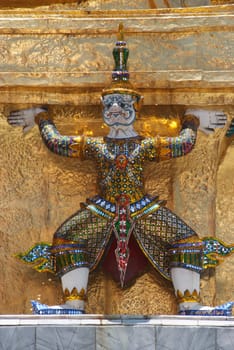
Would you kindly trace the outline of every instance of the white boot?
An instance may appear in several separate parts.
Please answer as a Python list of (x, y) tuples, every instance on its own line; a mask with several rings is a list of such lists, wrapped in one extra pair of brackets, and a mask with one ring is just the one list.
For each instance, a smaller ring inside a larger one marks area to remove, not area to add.
[(200, 302), (200, 274), (194, 271), (189, 270), (184, 268), (171, 268), (171, 276), (174, 288), (178, 303), (179, 307), (179, 311), (193, 309), (197, 309), (201, 307)]
[(179, 314), (184, 315), (193, 315), (216, 316), (232, 316), (232, 309), (234, 305), (232, 301), (219, 306), (215, 307), (204, 306), (200, 304), (200, 274), (194, 271), (189, 270), (184, 268), (176, 268), (171, 268), (171, 275), (173, 284), (179, 307)]
[(61, 278), (61, 279), (65, 303), (62, 307), (68, 309), (78, 309), (84, 312), (85, 302), (87, 298), (87, 288), (89, 273), (89, 268), (85, 267), (81, 267), (64, 274)]
[(89, 273), (89, 268), (85, 267), (81, 267), (66, 273), (61, 277), (63, 292), (64, 294), (65, 304), (61, 305), (57, 305), (49, 306), (45, 304), (42, 304), (36, 301), (31, 301), (32, 306), (34, 314), (45, 315), (56, 315), (54, 314), (61, 315), (68, 314), (75, 315), (84, 313), (85, 302), (87, 297), (87, 288)]

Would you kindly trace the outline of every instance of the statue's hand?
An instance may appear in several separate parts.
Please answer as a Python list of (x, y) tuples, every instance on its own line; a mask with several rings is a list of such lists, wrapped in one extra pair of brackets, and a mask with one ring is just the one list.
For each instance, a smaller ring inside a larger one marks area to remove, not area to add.
[(41, 107), (35, 107), (16, 111), (12, 111), (7, 118), (8, 123), (12, 126), (15, 127), (23, 127), (23, 131), (24, 133), (30, 130), (35, 124), (35, 116), (40, 113), (46, 111), (46, 109)]
[(200, 124), (199, 129), (208, 134), (212, 132), (217, 128), (223, 128), (225, 125), (227, 121), (227, 117), (224, 112), (220, 111), (208, 110), (197, 109), (199, 110), (193, 109), (190, 109), (186, 110), (185, 115), (189, 115), (188, 114), (196, 116), (200, 121)]

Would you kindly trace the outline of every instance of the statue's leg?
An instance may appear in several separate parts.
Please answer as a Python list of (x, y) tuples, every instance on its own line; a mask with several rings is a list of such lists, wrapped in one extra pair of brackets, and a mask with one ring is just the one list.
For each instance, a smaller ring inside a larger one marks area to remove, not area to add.
[[(141, 247), (152, 264), (164, 277), (170, 280), (171, 279), (171, 275), (170, 271), (172, 267), (177, 267), (177, 261), (174, 262), (175, 266), (172, 264), (173, 257), (176, 257), (175, 252), (177, 242), (188, 241), (190, 240), (195, 241), (200, 241), (194, 231), (187, 225), (175, 214), (165, 207), (161, 207), (150, 215), (141, 219), (138, 219), (135, 224), (135, 231), (134, 233)], [(186, 267), (181, 265), (178, 267)], [(197, 272), (199, 270), (193, 269)]]
[(166, 278), (172, 280), (174, 286), (180, 313), (187, 310), (189, 314), (198, 314), (202, 310), (200, 314), (225, 315), (229, 315), (231, 312), (232, 303), (228, 303), (221, 307), (221, 306), (215, 308), (203, 307), (200, 303), (200, 274), (204, 269), (204, 264), (206, 268), (210, 266), (215, 267), (216, 259), (213, 258), (214, 252), (218, 250), (219, 255), (230, 254), (234, 248), (226, 246), (216, 240), (211, 239), (201, 240), (193, 230), (182, 220), (175, 214), (165, 207), (161, 207), (156, 211), (145, 218), (136, 220), (134, 233), (142, 249), (155, 268)]
[(177, 299), (179, 310), (196, 309), (200, 308), (200, 274), (194, 271), (189, 270), (184, 268), (171, 268), (171, 276), (175, 292)]
[(220, 315), (225, 316), (232, 315), (232, 308), (234, 304), (232, 301), (216, 307), (203, 306), (200, 302), (200, 274), (206, 266), (217, 266), (220, 260), (219, 256), (225, 257), (232, 253), (234, 248), (231, 246), (227, 246), (222, 242), (214, 238), (210, 238), (199, 240), (198, 237), (191, 237), (189, 239), (173, 243), (169, 251), (171, 271), (170, 272), (175, 291), (180, 313), (190, 315)]
[(204, 243), (195, 236), (187, 240), (179, 241), (171, 245), (169, 252), (170, 260), (170, 272), (177, 300), (179, 306), (179, 310), (190, 309), (196, 309), (200, 307), (200, 274), (203, 269), (203, 257)]
[(186, 315), (192, 315), (219, 316), (232, 316), (232, 310), (234, 306), (234, 302), (228, 302), (224, 304), (215, 307), (205, 306), (200, 303), (200, 274), (194, 271), (189, 270), (184, 268), (171, 268), (171, 275), (178, 303), (179, 309), (179, 314)]
[(33, 264), (38, 263), (34, 267), (37, 271), (44, 272), (51, 272), (56, 274), (61, 279), (64, 297), (64, 304), (48, 306), (37, 301), (31, 301), (34, 314), (79, 314), (84, 312), (89, 272), (93, 270), (97, 267), (111, 236), (111, 232), (110, 228), (111, 220), (95, 214), (85, 208), (78, 211), (63, 223), (54, 234), (52, 245), (45, 243), (38, 243), (29, 251), (25, 254), (20, 253), (18, 256), (19, 259), (27, 263)]
[(84, 311), (87, 292), (87, 288), (89, 273), (89, 268), (87, 267), (80, 267), (82, 268), (77, 268), (65, 274), (61, 277), (62, 287), (64, 296), (64, 300), (65, 302), (64, 307), (74, 309), (78, 309)]
[(89, 271), (94, 269), (97, 265), (103, 253), (104, 247), (108, 242), (107, 236), (109, 231), (109, 221), (94, 214), (89, 210), (85, 209), (81, 209), (62, 224), (54, 234), (53, 243), (51, 251), (54, 261), (54, 269), (57, 276), (61, 277), (64, 300), (65, 304), (62, 306), (65, 308), (78, 309), (83, 311), (85, 307), (85, 303), (87, 296), (87, 288), (89, 273)]

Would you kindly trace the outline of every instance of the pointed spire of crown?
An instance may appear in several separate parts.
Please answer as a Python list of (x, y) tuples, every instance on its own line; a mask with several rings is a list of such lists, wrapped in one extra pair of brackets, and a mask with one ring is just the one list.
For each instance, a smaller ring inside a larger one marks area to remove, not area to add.
[(129, 73), (127, 69), (127, 62), (129, 54), (129, 50), (126, 46), (126, 41), (124, 41), (124, 36), (123, 25), (121, 22), (119, 25), (119, 29), (117, 37), (118, 41), (117, 40), (116, 45), (113, 50), (113, 55), (115, 63), (115, 65), (114, 69), (112, 73), (112, 81), (128, 81), (129, 79)]
[[(103, 90), (102, 95), (103, 96), (116, 93), (124, 94), (128, 94), (132, 95), (136, 97), (137, 103), (139, 103), (141, 99), (141, 95), (136, 91), (134, 90), (132, 85), (129, 80), (129, 73), (127, 67), (127, 63), (129, 54), (129, 50), (127, 47), (126, 41), (124, 39), (124, 30), (123, 25), (121, 22), (119, 25), (116, 44), (113, 50), (113, 55), (115, 64), (114, 68), (112, 72), (112, 82), (109, 88)], [(140, 103), (139, 106), (140, 108)]]

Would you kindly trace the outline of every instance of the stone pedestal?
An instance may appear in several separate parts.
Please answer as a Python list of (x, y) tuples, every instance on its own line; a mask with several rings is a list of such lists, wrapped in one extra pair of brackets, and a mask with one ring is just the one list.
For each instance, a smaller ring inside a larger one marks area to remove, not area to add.
[(201, 318), (197, 317), (172, 317), (166, 316), (144, 317), (118, 316), (106, 317), (102, 315), (93, 316), (89, 315), (86, 316), (54, 317), (30, 316), (20, 316), (16, 317), (8, 316), (0, 316), (0, 344), (1, 350), (36, 350), (72, 350), (76, 349), (83, 350), (130, 350), (161, 350), (165, 349), (170, 350), (233, 350), (234, 346), (234, 317), (227, 318), (221, 317), (212, 318), (206, 317)]

